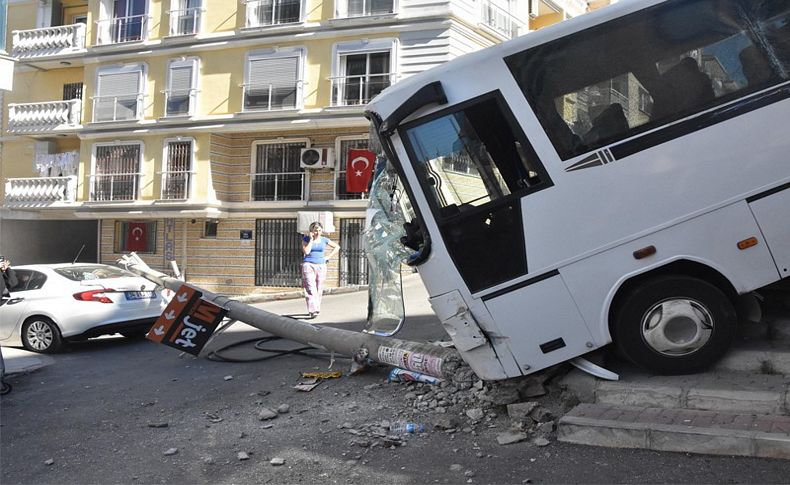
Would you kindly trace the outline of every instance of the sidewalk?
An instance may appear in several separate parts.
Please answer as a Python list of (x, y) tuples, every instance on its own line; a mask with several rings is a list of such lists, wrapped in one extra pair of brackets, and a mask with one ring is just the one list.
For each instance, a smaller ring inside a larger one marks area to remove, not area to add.
[(5, 372), (6, 376), (34, 371), (44, 366), (54, 362), (52, 357), (42, 355), (27, 351), (22, 349), (9, 347), (2, 347), (2, 353), (5, 365)]

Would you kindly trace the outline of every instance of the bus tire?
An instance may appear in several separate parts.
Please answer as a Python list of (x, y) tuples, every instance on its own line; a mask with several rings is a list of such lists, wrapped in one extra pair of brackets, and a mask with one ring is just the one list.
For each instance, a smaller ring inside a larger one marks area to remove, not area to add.
[(707, 281), (691, 277), (670, 275), (658, 277), (645, 281), (629, 293), (616, 313), (613, 332), (613, 339), (618, 351), (633, 363), (654, 373), (667, 375), (695, 373), (707, 367), (723, 356), (731, 344), (737, 329), (737, 316), (733, 304), (721, 290)]

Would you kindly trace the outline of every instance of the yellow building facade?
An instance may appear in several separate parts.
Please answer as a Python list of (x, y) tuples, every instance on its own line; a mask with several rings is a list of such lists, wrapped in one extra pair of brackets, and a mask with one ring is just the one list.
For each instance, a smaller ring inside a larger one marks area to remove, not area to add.
[(343, 249), (330, 265), (329, 286), (362, 285), (368, 283), (363, 238), (366, 196), (345, 192), (347, 150), (367, 147), (367, 122), (362, 115), (365, 103), (392, 83), (461, 55), (587, 11), (587, 2), (579, 0), (333, 0), (248, 0), (240, 3), (210, 0), (8, 0), (5, 50), (15, 62), (12, 90), (3, 95), (0, 228), (7, 232), (15, 220), (97, 220), (96, 260), (111, 264), (123, 253), (134, 250), (154, 268), (170, 271), (174, 259), (189, 282), (214, 291), (234, 295), (299, 287), (300, 237), (305, 222), (321, 218)]

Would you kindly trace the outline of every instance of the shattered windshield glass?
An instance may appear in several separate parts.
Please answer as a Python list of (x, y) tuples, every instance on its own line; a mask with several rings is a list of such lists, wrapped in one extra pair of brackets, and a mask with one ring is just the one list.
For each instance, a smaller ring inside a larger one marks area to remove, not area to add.
[(377, 159), (367, 212), (367, 221), (365, 233), (366, 252), (369, 264), (369, 294), (368, 319), (364, 331), (368, 333), (387, 336), (395, 334), (401, 327), (405, 316), (401, 277), (402, 263), (415, 252), (400, 243), (400, 238), (406, 234), (402, 224), (412, 217), (410, 204), (394, 168), (385, 157), (375, 130), (371, 129), (370, 144), (369, 149), (377, 153)]

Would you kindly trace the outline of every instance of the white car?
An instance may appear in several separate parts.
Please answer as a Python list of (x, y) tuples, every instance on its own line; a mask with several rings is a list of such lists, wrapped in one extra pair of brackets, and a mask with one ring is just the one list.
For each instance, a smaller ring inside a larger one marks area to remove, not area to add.
[(107, 334), (119, 333), (128, 337), (144, 336), (166, 306), (159, 287), (152, 281), (117, 267), (99, 264), (82, 263), (31, 265), (13, 267), (19, 283), (10, 288), (11, 297), (0, 306), (0, 346), (23, 346), (30, 351), (44, 353), (56, 352), (68, 341), (79, 341)]

